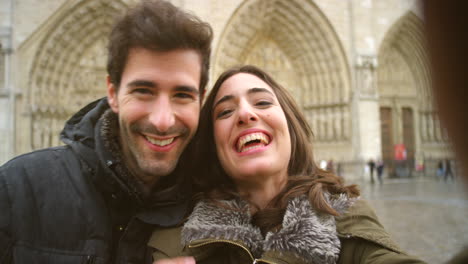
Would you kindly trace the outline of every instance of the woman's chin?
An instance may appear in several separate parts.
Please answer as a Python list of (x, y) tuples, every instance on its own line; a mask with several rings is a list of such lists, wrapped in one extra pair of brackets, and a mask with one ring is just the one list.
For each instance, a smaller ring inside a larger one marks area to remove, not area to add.
[(264, 180), (265, 178), (272, 177), (278, 174), (279, 169), (274, 167), (271, 163), (266, 163), (264, 164), (258, 164), (247, 166), (239, 166), (235, 167), (235, 169), (231, 171), (230, 175), (236, 180), (255, 181), (257, 177), (258, 179), (259, 180)]

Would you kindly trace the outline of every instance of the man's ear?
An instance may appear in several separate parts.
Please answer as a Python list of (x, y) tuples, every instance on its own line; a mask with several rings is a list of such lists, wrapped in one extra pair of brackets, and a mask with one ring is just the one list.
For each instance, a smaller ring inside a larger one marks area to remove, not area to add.
[(107, 76), (106, 80), (107, 82), (107, 92), (108, 102), (113, 112), (118, 113), (118, 105), (117, 94), (117, 90), (115, 86), (111, 81), (110, 76)]

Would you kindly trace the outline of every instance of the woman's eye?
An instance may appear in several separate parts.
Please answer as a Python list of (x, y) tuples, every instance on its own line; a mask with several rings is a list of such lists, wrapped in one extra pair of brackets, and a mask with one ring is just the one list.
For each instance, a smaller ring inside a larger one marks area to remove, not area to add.
[(225, 109), (227, 110), (223, 110), (219, 112), (216, 116), (216, 118), (222, 118), (227, 116), (233, 111), (230, 109)]
[(269, 101), (260, 101), (258, 102), (254, 105), (261, 106), (268, 106), (273, 104)]

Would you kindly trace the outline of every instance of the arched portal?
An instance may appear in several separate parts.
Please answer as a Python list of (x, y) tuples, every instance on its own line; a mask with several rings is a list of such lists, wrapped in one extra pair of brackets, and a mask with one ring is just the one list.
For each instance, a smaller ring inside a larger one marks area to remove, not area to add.
[(213, 81), (223, 71), (231, 66), (243, 64), (253, 64), (261, 67), (274, 76), (277, 81), (290, 90), (303, 109), (307, 118), (315, 133), (315, 139), (319, 142), (327, 142), (332, 143), (349, 141), (351, 137), (350, 124), (350, 75), (343, 49), (336, 33), (326, 17), (316, 5), (311, 0), (294, 0), (288, 1), (266, 0), (246, 0), (238, 8), (228, 22), (221, 36), (215, 55), (212, 76)]
[(444, 141), (440, 128), (435, 117), (430, 88), (431, 81), (423, 22), (413, 12), (408, 12), (397, 21), (390, 29), (386, 35), (379, 50), (378, 58), (379, 64), (377, 72), (382, 134), (382, 155), (388, 165), (394, 161), (394, 145), (403, 144), (406, 149), (407, 167), (413, 169), (414, 163), (422, 158), (422, 149), (427, 143)]
[(55, 26), (43, 37), (34, 60), (30, 75), (27, 96), (28, 107), (27, 112), (31, 113), (31, 148), (36, 149), (59, 144), (58, 136), (65, 120), (86, 103), (105, 95), (105, 78), (106, 52), (107, 38), (116, 15), (121, 14), (127, 7), (121, 0), (91, 0), (89, 1), (80, 1), (74, 6), (67, 10), (57, 21)]

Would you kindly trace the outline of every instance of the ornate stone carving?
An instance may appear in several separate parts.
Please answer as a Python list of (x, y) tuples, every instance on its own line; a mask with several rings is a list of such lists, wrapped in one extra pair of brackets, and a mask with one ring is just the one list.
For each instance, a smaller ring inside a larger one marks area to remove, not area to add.
[(377, 66), (377, 58), (372, 55), (360, 55), (357, 59), (356, 66), (358, 75), (357, 76), (357, 85), (361, 96), (368, 97), (376, 97), (377, 93), (375, 78), (375, 70)]
[(307, 119), (314, 133), (316, 141), (323, 142), (335, 142), (333, 143), (343, 142), (347, 141), (351, 132), (347, 130), (350, 129), (349, 122), (349, 109), (347, 104), (340, 104), (342, 105), (324, 106), (319, 106), (306, 108), (304, 112)]
[(254, 45), (251, 51), (246, 55), (245, 64), (252, 64), (260, 67), (273, 76), (275, 76), (275, 80), (285, 88), (291, 92), (295, 98), (300, 98), (300, 87), (297, 83), (300, 79), (289, 59), (276, 44), (275, 42), (267, 38), (260, 38)]
[(30, 108), (28, 110), (32, 115), (31, 121), (32, 147), (34, 149), (50, 146), (58, 143), (58, 137), (64, 122), (70, 115), (89, 102), (105, 95), (105, 82), (106, 40), (116, 15), (118, 15), (127, 7), (125, 3), (119, 0), (91, 0), (79, 2), (68, 10), (42, 40), (33, 64), (27, 99)]

